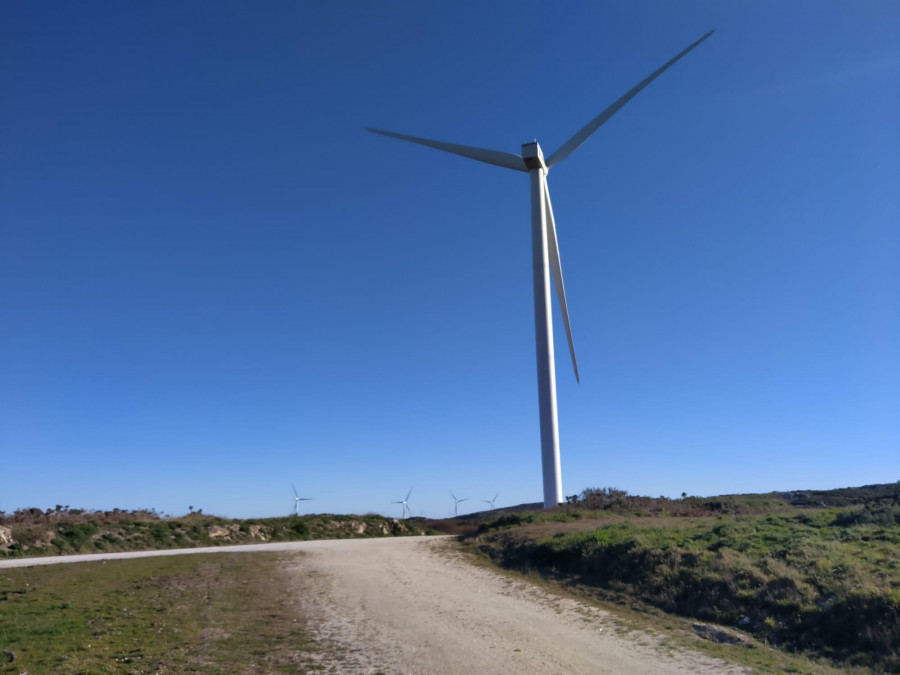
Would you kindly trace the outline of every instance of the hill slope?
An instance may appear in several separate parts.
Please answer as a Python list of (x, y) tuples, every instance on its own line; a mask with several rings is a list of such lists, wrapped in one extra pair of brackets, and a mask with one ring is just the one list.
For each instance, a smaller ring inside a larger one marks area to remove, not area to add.
[(482, 521), (467, 539), (472, 547), (503, 567), (536, 574), (606, 600), (642, 605), (727, 626), (783, 649), (826, 657), (838, 663), (900, 672), (900, 486), (894, 484), (828, 491), (670, 500), (629, 496), (615, 489), (586, 489), (577, 500), (553, 510), (500, 514)]
[(132, 512), (126, 511), (85, 512), (78, 510), (56, 510), (24, 509), (0, 520), (0, 557), (16, 557), (163, 549), (246, 543), (418, 535), (430, 533), (430, 529), (415, 521), (401, 521), (376, 515), (356, 516), (322, 514), (262, 519), (232, 520), (197, 513), (179, 518), (161, 518), (153, 512), (143, 511)]

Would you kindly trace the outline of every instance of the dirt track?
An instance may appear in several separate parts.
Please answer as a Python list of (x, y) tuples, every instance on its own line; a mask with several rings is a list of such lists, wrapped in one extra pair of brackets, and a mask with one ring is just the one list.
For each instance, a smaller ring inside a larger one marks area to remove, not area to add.
[(470, 563), (456, 548), (454, 540), (442, 537), (405, 537), (397, 538), (320, 541), (7, 560), (0, 562), (0, 567), (209, 552), (303, 551), (307, 555), (283, 557), (284, 574), (319, 649), (311, 656), (325, 672), (359, 674), (392, 673), (448, 673), (578, 674), (743, 673), (742, 669), (697, 653), (661, 647), (659, 638), (619, 627), (612, 616), (591, 606), (553, 595), (531, 585)]
[(337, 660), (324, 659), (320, 664), (337, 673), (545, 673), (555, 674), (600, 673), (627, 675), (642, 673), (742, 673), (741, 669), (703, 655), (660, 648), (658, 638), (617, 627), (613, 618), (601, 610), (547, 593), (531, 585), (471, 564), (454, 547), (454, 541), (428, 538), (405, 538), (332, 541), (287, 564), (312, 632), (328, 646), (324, 651)]

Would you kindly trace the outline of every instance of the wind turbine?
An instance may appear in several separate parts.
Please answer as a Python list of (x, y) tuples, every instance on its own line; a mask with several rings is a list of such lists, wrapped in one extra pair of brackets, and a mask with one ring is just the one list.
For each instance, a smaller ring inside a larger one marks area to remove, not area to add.
[(460, 499), (456, 498), (454, 492), (450, 491), (451, 496), (454, 501), (454, 517), (458, 517), (458, 504), (465, 501), (467, 501), (471, 498), (466, 498)]
[(295, 496), (294, 504), (295, 508), (295, 515), (300, 516), (300, 501), (311, 501), (313, 498), (304, 498), (300, 497), (296, 489), (295, 484), (291, 483)]
[(391, 502), (394, 504), (402, 504), (402, 518), (408, 515), (411, 516), (411, 510), (408, 505), (408, 500), (411, 494), (413, 488), (411, 486), (405, 499), (399, 501)]
[(550, 289), (550, 279), (552, 275), (561, 312), (576, 380), (580, 382), (566, 300), (554, 219), (546, 176), (550, 168), (567, 157), (645, 87), (714, 32), (710, 31), (676, 55), (627, 92), (588, 123), (545, 160), (538, 141), (522, 145), (522, 155), (426, 139), (372, 128), (368, 131), (434, 148), (493, 165), (529, 173), (531, 198), (533, 275), (536, 344), (544, 503), (545, 509), (554, 507), (563, 502), (560, 464), (555, 369)]
[(489, 499), (483, 499), (480, 501), (490, 504), (491, 509), (489, 510), (494, 510), (494, 503), (498, 497), (499, 496), (499, 492), (498, 492), (493, 499), (487, 500)]

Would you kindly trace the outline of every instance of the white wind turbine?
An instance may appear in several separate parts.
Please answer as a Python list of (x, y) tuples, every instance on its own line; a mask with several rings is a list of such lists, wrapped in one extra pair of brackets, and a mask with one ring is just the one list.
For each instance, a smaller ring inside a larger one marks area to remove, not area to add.
[(543, 480), (544, 508), (551, 508), (563, 502), (560, 465), (554, 353), (549, 279), (552, 275), (565, 329), (576, 380), (580, 382), (568, 314), (554, 219), (546, 176), (550, 168), (567, 157), (620, 109), (657, 77), (715, 32), (710, 31), (675, 56), (627, 92), (587, 124), (545, 160), (538, 141), (522, 145), (522, 155), (426, 139), (372, 128), (368, 131), (427, 146), (490, 164), (529, 173), (531, 190), (532, 236), (536, 346)]
[(491, 509), (489, 510), (494, 510), (494, 504), (499, 495), (499, 492), (495, 494), (494, 498), (489, 500), (487, 499), (483, 499), (480, 501), (490, 504)]
[(292, 488), (295, 495), (294, 503), (294, 507), (295, 515), (300, 516), (300, 501), (312, 501), (312, 498), (301, 498), (294, 484), (291, 483)]
[(458, 517), (458, 504), (465, 501), (467, 501), (471, 498), (458, 499), (452, 491), (450, 491), (451, 496), (454, 501), (454, 517)]
[(394, 504), (402, 504), (402, 517), (411, 517), (411, 510), (408, 505), (408, 500), (414, 487), (411, 486), (405, 499), (399, 501), (391, 502)]

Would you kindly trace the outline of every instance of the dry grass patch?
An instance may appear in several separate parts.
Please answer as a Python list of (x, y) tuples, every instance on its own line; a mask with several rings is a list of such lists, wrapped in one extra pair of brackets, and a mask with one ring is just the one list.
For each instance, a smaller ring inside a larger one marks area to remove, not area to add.
[(146, 673), (258, 673), (297, 672), (312, 661), (313, 644), (305, 635), (303, 621), (291, 605), (280, 567), (287, 554), (255, 553), (251, 554), (204, 554), (7, 569), (0, 571), (0, 649), (4, 657), (0, 673)]

